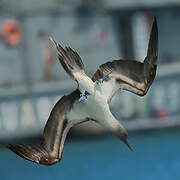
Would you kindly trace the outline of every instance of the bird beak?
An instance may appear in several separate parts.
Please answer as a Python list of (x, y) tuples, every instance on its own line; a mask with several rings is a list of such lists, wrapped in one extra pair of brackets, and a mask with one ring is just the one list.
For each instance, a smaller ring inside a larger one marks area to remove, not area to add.
[(127, 139), (122, 141), (128, 146), (128, 148), (132, 151), (134, 151), (130, 144), (129, 143)]

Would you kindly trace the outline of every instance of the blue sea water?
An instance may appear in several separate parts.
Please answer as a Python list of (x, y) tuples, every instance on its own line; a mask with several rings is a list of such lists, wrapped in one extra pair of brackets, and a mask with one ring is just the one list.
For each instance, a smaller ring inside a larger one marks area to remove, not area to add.
[(135, 150), (134, 152), (129, 151), (118, 139), (113, 136), (104, 136), (104, 138), (75, 140), (67, 142), (61, 163), (51, 166), (44, 166), (32, 163), (17, 156), (8, 150), (1, 149), (0, 154), (0, 180), (18, 180), (22, 179), (31, 180), (48, 180), (52, 179), (65, 180), (111, 180), (109, 179), (129, 180), (180, 180), (180, 128), (175, 130), (166, 130), (136, 133), (130, 134), (130, 139), (129, 139)]

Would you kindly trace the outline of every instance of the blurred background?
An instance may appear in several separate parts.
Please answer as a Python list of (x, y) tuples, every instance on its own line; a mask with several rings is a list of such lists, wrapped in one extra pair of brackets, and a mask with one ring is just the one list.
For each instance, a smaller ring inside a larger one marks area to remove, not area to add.
[(159, 32), (159, 48), (158, 69), (156, 79), (145, 97), (139, 97), (131, 93), (123, 91), (116, 94), (112, 101), (111, 106), (112, 111), (128, 130), (130, 141), (136, 152), (131, 152), (114, 136), (105, 132), (101, 127), (93, 123), (84, 124), (75, 128), (71, 132), (66, 144), (63, 158), (61, 162), (50, 167), (34, 164), (22, 159), (5, 148), (0, 148), (0, 179), (78, 179), (121, 179), (125, 180), (158, 179), (180, 179), (180, 145), (179, 141), (180, 133), (180, 90), (180, 52), (179, 48), (180, 36), (180, 0), (174, 0), (90, 0), (0, 0), (0, 143), (37, 137), (42, 134), (43, 129), (52, 108), (59, 98), (75, 89), (77, 84), (69, 78), (58, 62), (56, 52), (49, 40), (49, 35), (65, 46), (70, 46), (80, 54), (86, 67), (87, 74), (92, 76), (100, 64), (116, 59), (127, 59), (143, 61), (146, 54), (152, 22), (152, 14), (157, 17)]

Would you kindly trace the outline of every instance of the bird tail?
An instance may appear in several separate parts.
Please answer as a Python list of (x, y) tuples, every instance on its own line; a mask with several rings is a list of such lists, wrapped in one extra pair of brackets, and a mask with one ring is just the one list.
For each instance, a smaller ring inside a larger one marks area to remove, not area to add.
[(77, 80), (77, 74), (81, 73), (85, 74), (84, 70), (84, 66), (80, 56), (79, 56), (77, 52), (73, 51), (70, 47), (66, 47), (64, 48), (52, 38), (50, 36), (50, 40), (52, 41), (56, 48), (58, 52), (58, 57), (60, 62), (64, 69), (70, 76), (76, 80)]
[(58, 162), (59, 160), (59, 158), (54, 156), (50, 153), (44, 148), (42, 143), (35, 143), (33, 144), (28, 144), (10, 145), (8, 147), (9, 149), (18, 155), (30, 161), (40, 164), (47, 165), (51, 165)]

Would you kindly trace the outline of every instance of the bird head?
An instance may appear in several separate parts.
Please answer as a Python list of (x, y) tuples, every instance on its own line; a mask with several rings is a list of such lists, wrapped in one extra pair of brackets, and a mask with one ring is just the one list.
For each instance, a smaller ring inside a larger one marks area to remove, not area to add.
[(118, 130), (116, 132), (117, 137), (125, 144), (126, 144), (128, 148), (132, 151), (134, 151), (131, 145), (129, 144), (128, 140), (127, 136), (128, 138), (128, 133), (127, 132), (124, 128), (120, 127), (122, 128), (118, 128)]

